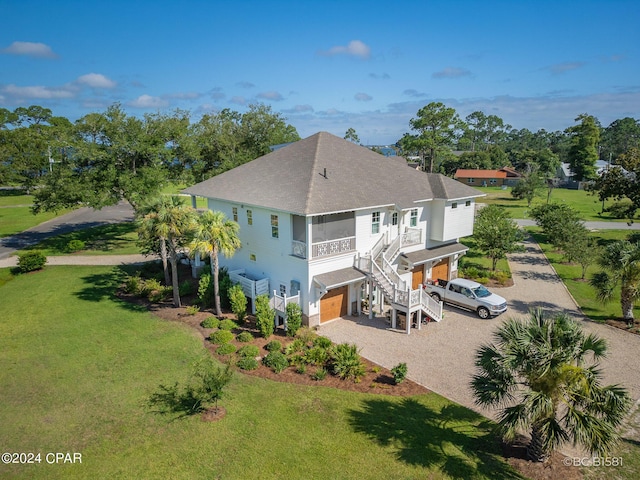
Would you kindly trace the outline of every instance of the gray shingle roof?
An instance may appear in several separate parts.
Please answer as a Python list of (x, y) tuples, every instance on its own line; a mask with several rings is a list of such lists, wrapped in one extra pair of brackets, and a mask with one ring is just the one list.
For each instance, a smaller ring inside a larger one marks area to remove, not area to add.
[(408, 168), (404, 160), (397, 157), (385, 157), (365, 148), (325, 132), (321, 132), (286, 146), (186, 189), (183, 193), (283, 211), (301, 215), (311, 215), (360, 209), (375, 206), (396, 205), (402, 208), (411, 207), (415, 202), (437, 198), (455, 199), (482, 196), (481, 192), (440, 174), (428, 174)]

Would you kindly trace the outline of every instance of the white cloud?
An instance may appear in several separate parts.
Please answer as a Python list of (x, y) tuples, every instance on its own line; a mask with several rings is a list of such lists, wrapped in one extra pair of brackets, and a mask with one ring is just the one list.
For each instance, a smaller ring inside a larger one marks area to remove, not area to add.
[(163, 98), (183, 100), (194, 100), (202, 97), (202, 94), (195, 92), (177, 92), (179, 93), (175, 93), (163, 95)]
[(98, 88), (111, 89), (116, 87), (117, 83), (104, 75), (95, 73), (90, 73), (80, 76), (76, 81), (77, 84), (88, 86), (92, 88)]
[(456, 67), (447, 67), (440, 71), (441, 72), (436, 72), (432, 74), (432, 78), (458, 78), (467, 76), (471, 76), (471, 72), (465, 69)]
[(369, 95), (365, 93), (358, 93), (353, 97), (358, 101), (370, 101), (374, 98)]
[(1, 53), (12, 55), (28, 56), (40, 58), (56, 58), (59, 56), (54, 53), (50, 46), (42, 43), (32, 42), (27, 42), (15, 41), (10, 46), (0, 50)]
[(566, 62), (553, 65), (544, 68), (543, 70), (547, 70), (555, 75), (566, 73), (566, 72), (578, 69), (584, 66), (585, 62), (576, 61), (572, 62)]
[(414, 89), (408, 89), (403, 91), (403, 94), (409, 96), (418, 98), (422, 98), (427, 96), (427, 94), (425, 93), (420, 92)]
[(290, 109), (283, 110), (284, 113), (296, 114), (312, 112), (314, 111), (313, 106), (306, 104), (302, 105), (296, 105), (292, 108)]
[(369, 46), (359, 40), (353, 40), (346, 46), (335, 46), (325, 51), (320, 51), (319, 54), (325, 56), (345, 55), (357, 57), (364, 59), (370, 58), (371, 50)]
[(128, 103), (129, 106), (136, 108), (161, 108), (169, 106), (169, 102), (159, 97), (154, 97), (149, 95), (143, 94), (136, 99)]
[(276, 101), (280, 101), (284, 100), (283, 96), (278, 92), (274, 91), (269, 91), (267, 92), (263, 92), (258, 94), (257, 97), (261, 99)]
[(242, 105), (246, 105), (247, 101), (245, 97), (241, 96), (233, 96), (230, 101), (235, 104)]
[(27, 86), (17, 86), (12, 83), (1, 88), (1, 91), (6, 95), (16, 100), (23, 99), (55, 99), (70, 98), (74, 96), (74, 92), (70, 88), (66, 87)]
[(241, 81), (236, 83), (237, 86), (243, 88), (249, 89), (255, 87), (255, 84), (252, 83), (247, 81)]

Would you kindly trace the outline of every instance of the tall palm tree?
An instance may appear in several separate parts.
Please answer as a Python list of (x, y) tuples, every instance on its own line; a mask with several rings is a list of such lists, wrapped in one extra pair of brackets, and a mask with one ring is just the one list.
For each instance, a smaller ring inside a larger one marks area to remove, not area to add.
[[(138, 211), (139, 236), (144, 239), (158, 239), (166, 286), (171, 284), (173, 288), (173, 302), (175, 307), (181, 307), (179, 292), (177, 264), (181, 246), (186, 243), (194, 229), (194, 210), (184, 204), (181, 198), (174, 196), (162, 196), (153, 200)], [(168, 261), (171, 265), (171, 279), (169, 276)]]
[(189, 245), (192, 256), (197, 253), (203, 256), (208, 256), (210, 259), (212, 275), (214, 283), (214, 298), (216, 315), (222, 315), (219, 292), (219, 282), (218, 278), (219, 270), (218, 254), (221, 253), (230, 258), (240, 246), (241, 248), (241, 242), (238, 236), (239, 226), (236, 222), (228, 219), (223, 212), (207, 210), (200, 214), (197, 223), (193, 238)]
[(620, 300), (623, 318), (632, 326), (635, 320), (633, 311), (634, 305), (640, 298), (640, 242), (634, 243), (627, 241), (618, 241), (606, 246), (598, 263), (604, 269), (592, 277), (590, 283), (596, 290), (597, 298), (604, 303), (610, 301), (614, 295), (614, 290), (619, 284), (620, 288)]
[[(543, 461), (561, 444), (570, 440), (585, 447), (594, 454), (602, 455), (609, 451), (618, 439), (617, 430), (630, 406), (630, 400), (626, 390), (617, 385), (602, 386), (597, 362), (606, 352), (606, 342), (593, 334), (585, 335), (581, 327), (565, 314), (546, 317), (541, 309), (530, 313), (529, 317), (523, 320), (509, 319), (494, 334), (495, 344), (482, 346), (476, 353), (476, 366), (478, 370), (471, 383), (477, 405), (501, 407), (498, 425), (499, 430), (505, 440), (512, 440), (520, 429), (531, 430), (531, 439), (528, 449), (528, 457), (534, 461)], [(589, 366), (585, 365), (588, 356), (593, 360)]]

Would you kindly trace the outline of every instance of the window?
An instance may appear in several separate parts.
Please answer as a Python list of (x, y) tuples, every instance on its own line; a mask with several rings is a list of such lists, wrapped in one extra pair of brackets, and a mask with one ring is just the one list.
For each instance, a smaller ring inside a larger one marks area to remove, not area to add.
[(278, 216), (276, 215), (271, 215), (271, 232), (272, 238), (278, 238), (279, 236)]
[(458, 205), (457, 202), (453, 202), (451, 208), (453, 209), (457, 209)]
[(392, 215), (392, 225), (394, 226), (398, 225), (398, 213), (396, 212), (395, 211)]
[(233, 207), (232, 210), (233, 217), (233, 221), (238, 222), (238, 211), (237, 207)]
[(475, 179), (473, 178), (468, 178), (467, 181), (470, 185), (471, 184), (475, 183)]
[(410, 213), (410, 227), (417, 227), (418, 211), (417, 209), (412, 209)]
[(497, 182), (497, 180), (492, 178), (491, 180), (490, 178), (490, 184), (495, 185)]
[(280, 284), (279, 287), (280, 296), (282, 296), (286, 295), (286, 285), (282, 284)]
[(380, 229), (380, 212), (373, 212), (372, 215), (372, 234), (376, 234), (379, 233)]
[(471, 202), (472, 201), (468, 200), (465, 202), (465, 206), (467, 207), (471, 206)]
[(246, 212), (247, 216), (247, 224), (249, 225), (253, 225), (252, 212), (251, 210), (247, 210)]
[(256, 259), (256, 254), (254, 253), (250, 253), (249, 256), (250, 261), (255, 262), (256, 262), (257, 258)]

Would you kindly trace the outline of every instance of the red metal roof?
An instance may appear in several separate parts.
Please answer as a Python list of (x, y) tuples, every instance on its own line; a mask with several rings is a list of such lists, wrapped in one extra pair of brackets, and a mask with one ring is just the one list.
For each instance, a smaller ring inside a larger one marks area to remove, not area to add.
[(462, 169), (458, 169), (455, 174), (453, 178), (506, 178), (508, 174), (504, 171), (494, 170), (480, 170)]

